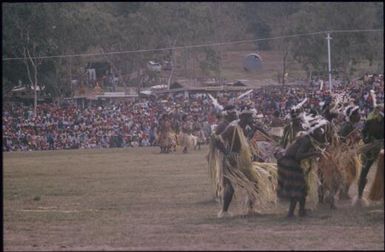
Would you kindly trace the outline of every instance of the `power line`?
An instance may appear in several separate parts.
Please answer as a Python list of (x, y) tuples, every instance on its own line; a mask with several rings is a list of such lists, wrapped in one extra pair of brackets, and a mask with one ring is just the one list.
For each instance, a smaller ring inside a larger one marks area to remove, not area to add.
[[(211, 46), (221, 46), (225, 45), (245, 43), (252, 42), (273, 40), (306, 36), (330, 33), (338, 33), (361, 32), (380, 32), (384, 30), (380, 29), (366, 29), (364, 30), (346, 30), (324, 31), (317, 32), (298, 34), (281, 36), (266, 38), (257, 39), (249, 40), (244, 40), (224, 42), (211, 43), (194, 45), (182, 46), (171, 47), (155, 49), (143, 49), (123, 51), (103, 53), (78, 54), (66, 55), (43, 56), (35, 57), (30, 57), (33, 59), (48, 59), (57, 58), (80, 57), (87, 57), (107, 55), (126, 54), (133, 53), (152, 52), (170, 50), (190, 48), (195, 48)], [(30, 58), (17, 57), (15, 58), (3, 58), (2, 61), (17, 60), (25, 60)]]

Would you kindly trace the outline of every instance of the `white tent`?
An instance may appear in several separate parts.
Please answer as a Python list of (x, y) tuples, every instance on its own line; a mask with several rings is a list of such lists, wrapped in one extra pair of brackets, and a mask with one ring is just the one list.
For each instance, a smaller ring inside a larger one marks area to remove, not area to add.
[(166, 85), (154, 85), (156, 86), (152, 86), (151, 89), (166, 89), (169, 87)]
[(151, 95), (152, 93), (152, 91), (150, 90), (144, 90), (139, 92), (142, 94), (147, 95)]
[(17, 86), (13, 88), (12, 89), (11, 91), (13, 92), (17, 92), (24, 91), (27, 89), (23, 86)]
[[(25, 86), (18, 86), (14, 87), (11, 91), (12, 92), (20, 92), (25, 91), (27, 90)], [(37, 86), (36, 89), (38, 91), (44, 90), (45, 88), (45, 86), (39, 87), (41, 86)], [(30, 86), (30, 88), (33, 92), (34, 89), (34, 86)]]
[[(39, 87), (41, 86), (36, 86), (36, 90), (39, 91), (46, 89), (45, 88), (45, 86)], [(35, 88), (32, 84), (31, 89), (34, 90), (35, 90)]]

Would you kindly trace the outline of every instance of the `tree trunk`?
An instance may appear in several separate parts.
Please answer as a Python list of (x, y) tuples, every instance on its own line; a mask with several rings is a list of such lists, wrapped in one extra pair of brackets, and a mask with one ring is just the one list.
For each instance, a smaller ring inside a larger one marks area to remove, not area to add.
[[(176, 66), (176, 58), (175, 49), (173, 49), (172, 52), (172, 59), (171, 70), (168, 80), (167, 84), (168, 88), (169, 89), (170, 89), (171, 81), (173, 76), (174, 70)], [(175, 39), (173, 45), (173, 47), (175, 47), (177, 40), (178, 39)]]
[(72, 59), (70, 56), (69, 61), (69, 77), (70, 81), (71, 93), (72, 98), (74, 94), (74, 93), (72, 81)]
[(282, 77), (282, 85), (284, 88), (286, 81), (285, 75), (286, 73), (286, 66), (288, 54), (288, 50), (287, 47), (283, 57), (283, 61), (282, 64), (283, 62)]
[(37, 68), (35, 64), (34, 66), (34, 117), (38, 116), (37, 115)]
[(34, 88), (34, 114), (33, 112), (34, 117), (36, 117), (37, 109), (37, 87), (36, 89), (37, 83), (37, 66), (35, 62), (33, 60), (31, 56), (28, 48), (24, 47), (24, 56), (27, 57), (27, 55), (33, 67), (34, 73), (34, 78), (32, 79), (31, 71), (27, 60), (25, 63), (27, 70), (28, 76), (31, 84)]

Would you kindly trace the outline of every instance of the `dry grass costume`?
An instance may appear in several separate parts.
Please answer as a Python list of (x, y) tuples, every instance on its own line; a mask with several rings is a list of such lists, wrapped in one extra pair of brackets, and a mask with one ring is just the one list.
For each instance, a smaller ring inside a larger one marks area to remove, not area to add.
[(358, 146), (360, 139), (359, 133), (356, 129), (357, 124), (360, 120), (359, 107), (357, 106), (349, 106), (345, 111), (345, 118), (346, 122), (342, 125), (338, 134), (340, 138), (340, 142), (339, 147), (334, 154), (338, 157), (339, 164), (339, 168), (342, 172), (344, 176), (343, 181), (342, 189), (340, 194), (340, 198), (346, 199), (350, 199), (348, 193), (350, 186), (358, 177), (360, 170), (361, 163), (358, 152)]
[(169, 153), (173, 144), (173, 138), (171, 125), (171, 121), (167, 113), (161, 116), (160, 126), (159, 133), (158, 133), (160, 149), (161, 149), (161, 153)]
[(359, 108), (356, 106), (348, 106), (345, 112), (345, 122), (341, 127), (338, 134), (333, 122), (330, 125), (327, 129), (327, 134), (330, 140), (330, 145), (328, 145), (319, 160), (318, 166), (318, 170), (321, 183), (319, 190), (319, 200), (322, 204), (325, 198), (332, 209), (336, 208), (335, 203), (335, 199), (339, 193), (341, 199), (349, 199), (348, 191), (350, 186), (358, 177), (360, 166), (360, 162), (358, 152), (358, 145), (359, 137), (354, 127), (356, 123), (360, 121)]
[[(241, 128), (249, 146), (252, 156), (252, 169), (254, 174), (252, 178), (254, 182), (258, 185), (259, 189), (259, 193), (258, 197), (259, 201), (264, 200), (268, 202), (259, 202), (258, 206), (259, 208), (267, 206), (271, 203), (275, 204), (277, 201), (276, 195), (277, 175), (277, 167), (276, 162), (273, 163), (266, 160), (258, 161), (261, 158), (260, 155), (267, 155), (267, 153), (262, 153), (259, 151), (257, 146), (253, 144), (253, 139), (256, 132), (260, 132), (268, 141), (274, 141), (268, 133), (264, 131), (263, 127), (257, 123), (254, 119), (256, 116), (256, 110), (252, 108), (251, 104), (242, 107), (239, 117), (240, 119), (238, 124)], [(256, 206), (254, 201), (247, 195), (246, 205), (247, 209), (247, 215), (251, 215), (257, 212)], [(270, 153), (273, 155), (273, 152)]]
[(178, 138), (179, 143), (183, 149), (182, 153), (187, 153), (189, 149), (191, 150), (194, 146), (194, 141), (192, 133), (193, 128), (193, 124), (191, 120), (189, 119), (188, 115), (183, 115), (182, 119), (181, 132)]
[[(261, 206), (267, 203), (274, 203), (275, 194), (272, 186), (266, 184), (272, 184), (271, 177), (274, 176), (274, 171), (271, 171), (270, 167), (266, 167), (262, 166), (254, 167), (252, 161), (252, 155), (250, 147), (238, 120), (233, 120), (230, 124), (229, 120), (236, 118), (232, 106), (225, 108), (227, 112), (226, 120), (218, 125), (215, 132), (212, 137), (212, 141), (210, 145), (212, 149), (217, 150), (222, 158), (219, 165), (221, 169), (210, 173), (218, 174), (217, 178), (221, 188), (222, 200), (222, 207), (217, 217), (222, 217), (227, 214), (229, 214), (228, 209), (236, 190), (242, 189), (247, 195), (249, 199), (248, 210), (252, 206), (256, 205)], [(214, 150), (209, 153), (209, 163), (211, 155), (217, 155)]]
[(209, 95), (210, 98), (212, 99), (218, 110), (224, 110), (220, 114), (220, 121), (218, 125), (213, 129), (213, 133), (210, 137), (209, 144), (209, 152), (207, 156), (208, 165), (209, 171), (209, 175), (213, 189), (215, 193), (215, 198), (221, 202), (222, 202), (223, 186), (223, 161), (224, 157), (222, 152), (217, 148), (216, 144), (216, 140), (218, 136), (228, 125), (232, 121), (237, 119), (237, 115), (235, 111), (235, 106), (227, 106), (223, 108), (217, 101), (216, 99)]
[(377, 162), (377, 168), (374, 181), (370, 190), (369, 197), (370, 200), (375, 201), (379, 201), (384, 200), (384, 149), (382, 149), (379, 154)]
[(374, 94), (372, 93), (374, 97), (374, 110), (369, 114), (362, 131), (363, 140), (366, 145), (363, 149), (362, 158), (362, 163), (363, 163), (358, 186), (358, 200), (362, 199), (363, 194), (367, 181), (367, 175), (371, 166), (376, 160), (379, 155), (381, 149), (383, 149), (384, 143), (384, 119), (383, 109), (383, 105), (379, 105), (377, 106)]

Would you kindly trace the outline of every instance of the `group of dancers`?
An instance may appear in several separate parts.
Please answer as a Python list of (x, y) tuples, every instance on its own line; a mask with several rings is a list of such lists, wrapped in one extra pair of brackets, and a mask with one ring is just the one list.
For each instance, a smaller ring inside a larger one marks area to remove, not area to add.
[[(291, 218), (295, 216), (295, 208), (299, 205), (298, 216), (303, 217), (308, 215), (306, 205), (307, 201), (311, 201), (316, 204), (321, 203), (327, 198), (331, 208), (335, 208), (335, 200), (338, 195), (340, 199), (350, 199), (349, 189), (353, 182), (357, 181), (358, 192), (353, 204), (364, 205), (363, 193), (367, 182), (367, 176), (370, 168), (376, 160), (378, 165), (376, 175), (369, 194), (371, 200), (383, 201), (383, 143), (384, 109), (383, 105), (377, 103), (373, 92), (373, 109), (366, 119), (362, 121), (359, 109), (348, 96), (336, 96), (330, 103), (322, 104), (321, 111), (308, 111), (304, 108), (307, 101), (306, 98), (297, 105), (292, 107), (288, 116), (289, 120), (277, 136), (276, 132), (280, 125), (271, 125), (270, 130), (265, 131), (258, 121), (254, 107), (251, 101), (243, 103), (242, 107), (238, 108), (233, 105), (219, 106), (217, 101), (212, 97), (214, 105), (221, 110), (222, 119), (211, 136), (208, 157), (209, 170), (215, 196), (222, 205), (217, 217), (230, 216), (229, 207), (236, 190), (245, 192), (246, 215), (258, 214), (260, 209), (267, 204), (275, 204), (280, 200), (289, 200), (289, 206), (287, 217)], [(256, 135), (262, 136), (262, 140), (271, 144), (273, 151), (267, 154), (260, 150), (258, 143), (255, 139)], [(271, 156), (268, 161), (265, 156)]]

